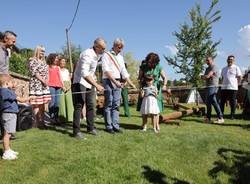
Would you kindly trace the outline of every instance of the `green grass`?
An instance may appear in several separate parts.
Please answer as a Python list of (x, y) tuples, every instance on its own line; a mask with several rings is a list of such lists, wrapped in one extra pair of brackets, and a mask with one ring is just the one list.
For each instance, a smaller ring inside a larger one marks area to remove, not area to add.
[[(71, 137), (72, 129), (71, 125), (65, 128), (59, 127), (49, 130), (45, 130), (33, 129), (17, 133), (18, 140), (12, 142), (13, 149), (20, 152), (19, 159), (14, 161), (8, 161), (0, 160), (0, 184), (24, 183), (27, 184), (42, 183), (65, 184), (96, 183), (126, 183), (130, 184), (141, 183), (209, 183), (250, 183), (250, 122), (242, 120), (226, 120), (225, 125), (220, 125), (206, 124), (202, 123), (203, 117), (190, 116), (183, 118), (180, 126), (161, 124), (161, 133), (155, 134), (150, 129), (146, 132), (139, 132), (141, 121), (139, 114), (131, 107), (132, 114), (131, 118), (121, 117), (121, 125), (125, 133), (121, 134), (112, 135), (103, 131), (104, 125), (103, 120), (98, 120), (96, 124), (99, 130), (99, 136), (86, 135), (87, 140), (77, 140)], [(166, 109), (165, 113), (170, 112)], [(85, 132), (84, 126), (82, 131)], [(122, 107), (121, 114), (123, 114)]]

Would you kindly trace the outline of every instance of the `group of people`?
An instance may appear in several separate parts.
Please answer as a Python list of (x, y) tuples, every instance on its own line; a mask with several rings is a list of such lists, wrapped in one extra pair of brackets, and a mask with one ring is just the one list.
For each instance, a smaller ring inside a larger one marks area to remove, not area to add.
[[(36, 48), (33, 57), (29, 59), (29, 68), (31, 76), (29, 84), (29, 98), (24, 98), (17, 97), (13, 90), (13, 84), (12, 79), (9, 74), (8, 66), (9, 50), (15, 45), (16, 39), (16, 33), (6, 30), (0, 43), (0, 90), (1, 96), (0, 100), (1, 124), (3, 137), (4, 151), (2, 158), (8, 160), (16, 159), (18, 154), (10, 148), (9, 141), (11, 134), (15, 132), (16, 120), (16, 114), (18, 111), (18, 106), (17, 101), (23, 102), (28, 100), (32, 106), (34, 117), (33, 126), (41, 128), (45, 126), (44, 116), (45, 110), (45, 104), (48, 104), (50, 119), (55, 123), (60, 122), (60, 117), (64, 117), (65, 121), (73, 122), (73, 137), (80, 139), (86, 139), (80, 129), (81, 116), (83, 107), (86, 106), (86, 112), (87, 132), (93, 135), (97, 135), (98, 133), (94, 123), (95, 118), (96, 92), (103, 92), (105, 100), (104, 105), (104, 112), (105, 130), (111, 134), (122, 133), (119, 121), (119, 109), (121, 98), (121, 91), (126, 83), (135, 89), (136, 87), (131, 80), (121, 52), (125, 44), (123, 39), (119, 38), (115, 39), (110, 50), (106, 50), (106, 41), (102, 38), (97, 38), (94, 42), (92, 47), (85, 50), (81, 53), (78, 61), (75, 65), (73, 75), (66, 68), (66, 61), (62, 56), (52, 53), (45, 60), (45, 48), (39, 44)], [(162, 91), (172, 92), (166, 88), (167, 84), (167, 79), (163, 69), (160, 64), (160, 57), (154, 52), (148, 54), (142, 62), (140, 67), (138, 79), (141, 92), (138, 99), (137, 109), (142, 115), (142, 131), (147, 131), (147, 118), (151, 118), (154, 133), (159, 133), (160, 129), (159, 122), (159, 115), (163, 110), (164, 105), (163, 100)], [(224, 122), (223, 116), (224, 106), (229, 97), (231, 108), (231, 119), (234, 118), (236, 103), (236, 96), (238, 88), (238, 83), (241, 79), (242, 75), (239, 67), (234, 64), (234, 56), (230, 55), (227, 60), (228, 64), (222, 71), (221, 75), (223, 80), (222, 85), (221, 105), (218, 104), (216, 96), (218, 89), (219, 72), (211, 56), (206, 58), (206, 62), (208, 66), (202, 78), (206, 81), (207, 93), (207, 114), (205, 122), (211, 122), (211, 111), (213, 105), (216, 111), (218, 119), (215, 122), (220, 123)], [(98, 64), (100, 64), (102, 69), (102, 84), (97, 82), (95, 73)]]
[[(222, 69), (221, 74), (220, 73), (218, 67), (216, 66), (212, 56), (208, 56), (206, 59), (206, 62), (208, 66), (205, 71), (204, 75), (202, 77), (206, 82), (206, 89), (207, 95), (206, 99), (207, 113), (205, 120), (206, 124), (212, 122), (211, 119), (212, 106), (213, 106), (216, 112), (217, 118), (218, 119), (213, 122), (216, 123), (224, 123), (224, 117), (223, 119), (224, 111), (224, 107), (227, 101), (228, 100), (229, 100), (231, 109), (230, 115), (230, 119), (234, 120), (235, 116), (236, 106), (238, 86), (240, 83), (242, 79), (242, 74), (240, 68), (236, 65), (235, 64), (235, 58), (233, 55), (229, 55), (227, 59), (227, 66)], [(217, 98), (217, 94), (219, 87), (219, 78), (221, 78), (222, 79), (220, 99), (220, 104), (218, 103)]]
[[(17, 36), (14, 32), (5, 31), (0, 43), (0, 63), (1, 123), (3, 137), (4, 151), (2, 158), (8, 160), (16, 159), (18, 154), (10, 148), (9, 142), (11, 135), (15, 132), (16, 122), (16, 116), (18, 112), (18, 102), (25, 102), (29, 101), (32, 107), (34, 118), (33, 127), (43, 128), (45, 125), (44, 117), (47, 103), (51, 122), (58, 123), (62, 114), (67, 121), (73, 121), (73, 135), (75, 138), (84, 139), (84, 135), (80, 132), (80, 124), (82, 111), (84, 104), (86, 107), (86, 112), (87, 132), (94, 135), (98, 134), (97, 130), (94, 124), (96, 100), (96, 91), (103, 92), (105, 97), (104, 108), (104, 113), (105, 129), (109, 134), (122, 133), (119, 121), (119, 109), (121, 97), (121, 91), (125, 83), (136, 89), (136, 87), (131, 80), (123, 57), (120, 53), (125, 45), (124, 40), (120, 38), (114, 40), (112, 48), (106, 52), (106, 41), (102, 38), (97, 38), (91, 48), (87, 49), (81, 53), (78, 61), (75, 65), (73, 74), (69, 73), (65, 66), (66, 63), (64, 58), (54, 53), (50, 54), (45, 59), (45, 48), (39, 44), (35, 49), (34, 56), (30, 58), (28, 62), (29, 70), (31, 75), (29, 85), (29, 97), (24, 99), (17, 97), (14, 91), (14, 83), (9, 73), (8, 63), (10, 50), (15, 46)], [(167, 80), (162, 68), (159, 64), (160, 59), (158, 55), (150, 52), (142, 63), (139, 76), (140, 86), (142, 90), (138, 107), (143, 117), (142, 129), (146, 132), (147, 116), (150, 115), (152, 119), (152, 124), (155, 132), (158, 133), (160, 129), (159, 124), (159, 114), (163, 109), (163, 101), (161, 92), (162, 88), (159, 79), (163, 77), (163, 89), (166, 88), (166, 84)], [(102, 84), (97, 83), (95, 74), (98, 63), (101, 63), (102, 71)]]

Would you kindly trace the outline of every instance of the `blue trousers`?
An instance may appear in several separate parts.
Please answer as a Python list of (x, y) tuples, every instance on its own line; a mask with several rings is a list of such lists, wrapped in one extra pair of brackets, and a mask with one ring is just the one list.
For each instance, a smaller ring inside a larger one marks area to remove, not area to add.
[(223, 114), (222, 113), (216, 97), (218, 90), (218, 88), (216, 87), (208, 87), (207, 90), (206, 102), (207, 110), (207, 117), (210, 121), (211, 117), (212, 107), (213, 106), (216, 112), (217, 116), (218, 119), (223, 118)]
[(103, 84), (105, 89), (104, 94), (105, 99), (104, 112), (104, 117), (106, 129), (112, 130), (110, 129), (115, 129), (119, 130), (119, 110), (121, 95), (121, 88), (117, 88), (109, 79), (103, 79)]
[(53, 118), (58, 118), (59, 106), (60, 95), (59, 97), (60, 93), (61, 95), (61, 88), (57, 87), (49, 87), (51, 96), (52, 97), (51, 100), (49, 104), (49, 109), (50, 117)]

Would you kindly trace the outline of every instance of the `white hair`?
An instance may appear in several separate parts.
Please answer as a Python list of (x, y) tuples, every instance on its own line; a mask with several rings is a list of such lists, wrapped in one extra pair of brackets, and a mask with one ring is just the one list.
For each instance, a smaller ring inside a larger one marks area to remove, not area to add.
[(94, 47), (101, 45), (106, 45), (106, 41), (102, 38), (99, 38), (95, 39), (94, 43)]
[(124, 40), (120, 38), (116, 38), (113, 43), (114, 47), (116, 45), (120, 45), (124, 46)]

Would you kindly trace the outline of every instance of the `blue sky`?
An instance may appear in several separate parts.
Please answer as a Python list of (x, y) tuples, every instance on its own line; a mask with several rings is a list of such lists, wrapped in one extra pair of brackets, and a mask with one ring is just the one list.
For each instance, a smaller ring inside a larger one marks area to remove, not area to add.
[[(185, 21), (188, 21), (188, 11), (197, 3), (201, 4), (202, 9), (206, 10), (212, 1), (206, 0), (157, 0), (153, 1), (147, 0), (126, 0), (122, 1), (106, 0), (101, 0), (91, 1), (81, 0), (77, 16), (73, 26), (70, 31), (70, 38), (73, 43), (81, 46), (83, 50), (91, 46), (93, 41), (97, 37), (104, 37), (108, 43), (108, 48), (112, 47), (112, 42), (117, 36), (125, 39), (125, 44), (124, 52), (132, 51), (136, 60), (142, 60), (150, 52), (157, 52), (161, 57), (161, 62), (169, 78), (180, 78), (180, 75), (175, 74), (171, 66), (167, 65), (162, 54), (169, 55), (174, 54), (174, 45), (176, 42), (175, 38), (172, 34), (175, 30), (179, 31), (179, 25)], [(44, 0), (40, 1), (34, 0), (10, 0), (1, 2), (0, 18), (0, 31), (9, 30), (14, 30), (18, 35), (17, 42), (19, 46), (30, 48), (34, 48), (37, 44), (41, 44), (46, 47), (47, 53), (52, 52), (61, 51), (62, 46), (66, 43), (65, 29), (70, 25), (78, 0)], [(221, 9), (222, 19), (213, 26), (213, 40), (221, 39), (222, 41), (218, 48), (218, 56), (215, 61), (221, 69), (226, 63), (226, 56), (233, 53), (236, 57), (236, 63), (244, 69), (250, 66), (250, 13), (249, 9), (250, 5), (250, 1), (246, 0), (220, 0), (217, 8)]]

